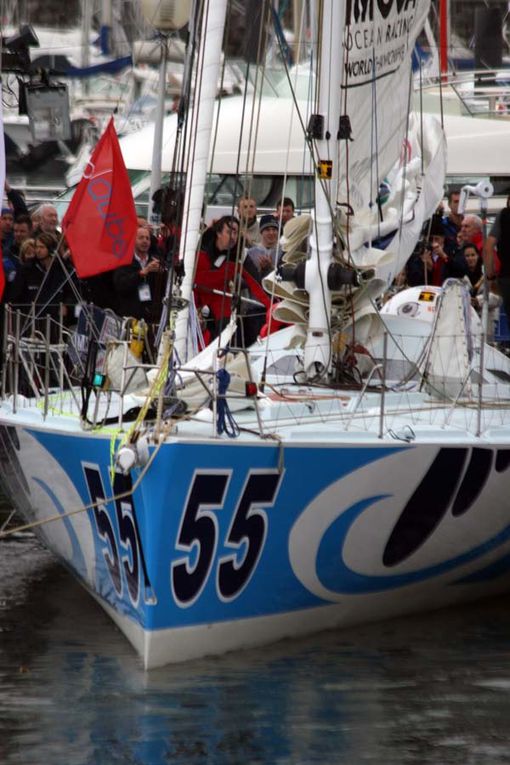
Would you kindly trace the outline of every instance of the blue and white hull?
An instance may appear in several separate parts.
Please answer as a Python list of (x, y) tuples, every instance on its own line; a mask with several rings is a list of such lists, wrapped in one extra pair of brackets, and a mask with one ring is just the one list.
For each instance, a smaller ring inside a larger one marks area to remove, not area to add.
[(92, 592), (139, 652), (146, 668), (251, 646), (334, 627), (349, 625), (442, 606), (503, 591), (510, 586), (510, 511), (506, 503), (510, 490), (510, 428), (492, 441), (453, 433), (438, 446), (438, 430), (416, 428), (413, 443), (324, 427), (320, 443), (305, 440), (307, 426), (299, 426), (303, 440), (264, 440), (247, 433), (236, 440), (211, 438), (187, 435), (186, 429), (152, 448), (148, 464), (110, 479), (112, 432), (88, 434), (74, 429), (63, 415), (43, 416), (31, 406), (12, 414), (6, 402), (0, 409), (0, 463), (3, 487), (29, 523), (56, 519), (35, 527), (44, 542)]

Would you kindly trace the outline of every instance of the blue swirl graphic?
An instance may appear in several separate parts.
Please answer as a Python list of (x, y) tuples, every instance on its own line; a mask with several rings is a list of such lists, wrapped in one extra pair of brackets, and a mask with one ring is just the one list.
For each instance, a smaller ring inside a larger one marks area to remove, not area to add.
[(510, 554), (507, 554), (485, 567), (454, 582), (454, 584), (479, 583), (491, 581), (495, 579), (506, 575), (510, 570)]
[(48, 496), (53, 503), (57, 511), (62, 516), (62, 521), (70, 538), (72, 549), (72, 557), (70, 563), (75, 568), (78, 575), (87, 581), (87, 572), (84, 558), (77, 536), (69, 518), (65, 516), (65, 510), (55, 494), (43, 480), (33, 477), (33, 479), (43, 490)]
[[(325, 532), (319, 546), (316, 562), (317, 575), (324, 587), (338, 594), (364, 594), (390, 590), (429, 579), (455, 569), (464, 564), (471, 562), (493, 550), (510, 540), (510, 525), (491, 538), (469, 550), (445, 561), (415, 571), (398, 574), (379, 575), (373, 576), (358, 573), (349, 568), (344, 561), (342, 553), (347, 536), (354, 522), (367, 508), (391, 495), (377, 495), (357, 502), (335, 519)], [(469, 576), (463, 582), (469, 582)]]

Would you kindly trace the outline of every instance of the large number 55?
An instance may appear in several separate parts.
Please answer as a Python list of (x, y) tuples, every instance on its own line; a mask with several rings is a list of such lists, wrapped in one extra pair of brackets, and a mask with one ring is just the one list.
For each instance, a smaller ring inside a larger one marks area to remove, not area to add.
[[(106, 496), (99, 468), (95, 465), (84, 464), (83, 469), (92, 502), (98, 502), (93, 511), (98, 535), (103, 544), (102, 554), (116, 592), (119, 597), (123, 597), (123, 577), (126, 582), (130, 599), (133, 606), (137, 606), (140, 592), (139, 573), (140, 544), (135, 521), (133, 501), (131, 497), (125, 500), (116, 500), (115, 505), (118, 531), (103, 502)], [(131, 479), (116, 473), (113, 486), (113, 493), (118, 494), (128, 491), (131, 487)]]
[[(185, 554), (173, 563), (171, 569), (171, 581), (175, 599), (182, 606), (191, 606), (200, 595), (208, 580), (215, 556), (218, 540), (218, 519), (212, 509), (222, 509), (231, 473), (218, 473), (196, 472), (177, 535), (176, 549)], [(226, 601), (234, 599), (244, 589), (256, 568), (266, 540), (268, 521), (264, 508), (274, 504), (282, 475), (275, 471), (251, 471), (248, 477), (233, 515), (224, 544), (231, 552), (217, 560), (216, 581), (219, 597)]]

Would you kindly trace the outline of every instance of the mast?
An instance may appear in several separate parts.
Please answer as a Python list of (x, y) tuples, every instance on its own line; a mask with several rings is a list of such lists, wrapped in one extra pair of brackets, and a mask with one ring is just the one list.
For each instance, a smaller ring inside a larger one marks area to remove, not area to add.
[[(182, 297), (188, 301), (193, 299), (192, 295), (196, 252), (199, 240), (202, 212), (214, 115), (214, 107), (220, 73), (223, 38), (226, 14), (227, 0), (208, 0), (203, 10), (200, 45), (197, 72), (202, 72), (202, 78), (195, 88), (193, 112), (193, 121), (190, 140), (192, 154), (187, 173), (179, 257), (183, 261), (185, 274), (182, 285)], [(186, 359), (189, 308), (185, 307), (179, 313), (176, 325), (174, 346), (181, 360)]]
[(182, 27), (189, 21), (191, 10), (192, 0), (142, 0), (142, 12), (149, 23), (158, 30), (161, 55), (159, 72), (157, 106), (155, 118), (149, 201), (148, 219), (150, 223), (159, 223), (158, 218), (154, 214), (154, 204), (153, 197), (156, 191), (161, 188), (161, 170), (163, 127), (165, 112), (166, 78), (168, 55), (168, 43), (169, 35)]
[(318, 114), (313, 116), (314, 128), (313, 135), (318, 163), (315, 184), (315, 208), (313, 214), (313, 228), (310, 242), (312, 254), (306, 264), (305, 287), (310, 297), (310, 310), (304, 358), (305, 372), (309, 379), (315, 379), (327, 373), (331, 364), (330, 320), (331, 302), (331, 293), (328, 286), (328, 269), (332, 260), (333, 236), (332, 208), (337, 194), (340, 105), (343, 46), (345, 18), (345, 0), (323, 0), (319, 18), (319, 36), (320, 42), (317, 66), (319, 78)]
[(100, 38), (101, 52), (105, 55), (109, 55), (112, 51), (112, 43), (111, 39), (112, 25), (112, 9), (111, 4), (112, 0), (101, 0), (101, 11), (100, 34)]
[(166, 34), (160, 33), (160, 42), (161, 58), (159, 70), (157, 101), (157, 106), (155, 116), (154, 134), (149, 199), (148, 219), (151, 224), (159, 224), (159, 216), (154, 216), (154, 202), (153, 198), (156, 191), (161, 188), (161, 181), (162, 175), (161, 171), (162, 153), (163, 129), (165, 113), (166, 82), (167, 66), (168, 44), (168, 38)]
[[(90, 63), (90, 34), (92, 23), (92, 13), (91, 0), (82, 0), (81, 8), (82, 12), (81, 45), (81, 65), (83, 69), (88, 68)], [(87, 77), (85, 77), (82, 83), (82, 89), (85, 95), (88, 95), (89, 89), (89, 82)]]

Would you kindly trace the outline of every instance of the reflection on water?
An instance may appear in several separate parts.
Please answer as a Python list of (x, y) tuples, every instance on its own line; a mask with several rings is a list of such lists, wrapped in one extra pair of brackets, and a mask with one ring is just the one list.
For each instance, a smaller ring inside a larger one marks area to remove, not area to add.
[(341, 632), (242, 653), (145, 672), (128, 644), (93, 600), (28, 537), (0, 543), (0, 762), (10, 765), (112, 765), (116, 763), (147, 765), (213, 763), (268, 763), (282, 765), (302, 763), (453, 764), (508, 763), (508, 718), (510, 710), (510, 620), (505, 599), (478, 606)]

